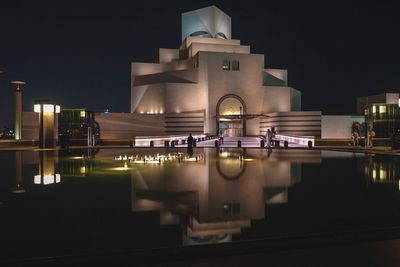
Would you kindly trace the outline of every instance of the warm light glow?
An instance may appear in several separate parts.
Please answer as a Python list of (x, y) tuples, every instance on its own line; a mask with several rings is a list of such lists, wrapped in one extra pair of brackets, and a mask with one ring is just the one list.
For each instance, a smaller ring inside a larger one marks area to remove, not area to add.
[(56, 113), (60, 113), (60, 106), (58, 105), (54, 106), (56, 107)]
[(84, 118), (85, 116), (86, 118), (86, 114), (84, 110), (80, 111), (80, 117)]
[(75, 157), (71, 157), (71, 159), (83, 159), (83, 157), (81, 156), (77, 156)]
[(372, 108), (372, 112), (375, 113), (376, 113), (376, 106), (373, 106)]
[(52, 175), (44, 175), (43, 178), (43, 184), (45, 185), (49, 184), (53, 184), (54, 182), (54, 176)]
[(233, 110), (233, 108), (231, 108), (231, 110), (226, 111), (222, 114), (225, 115), (240, 115), (240, 112), (238, 111)]
[(220, 118), (219, 121), (231, 121), (231, 119), (224, 118)]
[(56, 174), (54, 175), (43, 175), (45, 176), (39, 175), (35, 175), (34, 178), (34, 184), (42, 184), (42, 177), (43, 179), (43, 185), (53, 184), (55, 183), (59, 183), (61, 181), (61, 177), (60, 174)]
[(385, 170), (382, 168), (380, 168), (380, 178), (381, 180), (385, 180), (386, 178), (386, 170)]
[(126, 171), (131, 169), (132, 168), (119, 167), (115, 167), (117, 168), (112, 168), (109, 170), (122, 171)]
[(86, 172), (86, 167), (85, 166), (81, 166), (80, 168), (80, 172), (81, 174), (85, 174)]
[(374, 179), (375, 181), (377, 177), (375, 176), (377, 176), (376, 173), (376, 169), (373, 169), (372, 174), (373, 181)]
[(40, 113), (41, 109), (40, 108), (40, 104), (35, 104), (34, 107), (34, 112), (39, 113)]
[(41, 175), (35, 175), (34, 178), (34, 184), (41, 184)]
[(379, 113), (386, 113), (386, 106), (379, 106)]
[(226, 151), (225, 151), (221, 153), (220, 152), (220, 157), (228, 157), (229, 155), (230, 154)]
[(54, 105), (50, 104), (44, 104), (43, 107), (43, 112), (54, 112)]

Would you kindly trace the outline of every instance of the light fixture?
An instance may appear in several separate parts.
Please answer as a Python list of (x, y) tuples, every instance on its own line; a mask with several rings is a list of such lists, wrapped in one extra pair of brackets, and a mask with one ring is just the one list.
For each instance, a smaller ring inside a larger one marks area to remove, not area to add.
[(60, 113), (60, 107), (59, 105), (49, 104), (34, 104), (34, 112), (36, 113), (40, 113), (41, 111), (42, 106), (43, 108), (43, 112), (52, 113)]

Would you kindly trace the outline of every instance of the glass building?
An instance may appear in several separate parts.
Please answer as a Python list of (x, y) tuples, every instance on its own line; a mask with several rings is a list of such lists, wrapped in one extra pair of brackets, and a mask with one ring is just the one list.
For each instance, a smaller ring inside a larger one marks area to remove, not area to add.
[(63, 109), (60, 114), (59, 123), (59, 138), (61, 146), (70, 145), (94, 145), (100, 137), (100, 128), (98, 124), (95, 120), (95, 112), (84, 109)]

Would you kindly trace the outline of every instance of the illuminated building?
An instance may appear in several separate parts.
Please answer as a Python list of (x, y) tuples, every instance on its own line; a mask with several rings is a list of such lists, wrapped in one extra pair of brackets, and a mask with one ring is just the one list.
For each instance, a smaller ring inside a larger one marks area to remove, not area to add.
[(383, 94), (357, 98), (357, 107), (358, 113), (364, 115), (366, 124), (369, 129), (373, 129), (376, 135), (374, 140), (375, 145), (391, 145), (392, 137), (395, 132), (400, 129), (400, 116), (399, 97), (399, 93), (385, 93)]
[[(245, 228), (250, 228), (252, 220), (265, 219), (266, 204), (280, 204), (288, 202), (288, 188), (301, 181), (302, 162), (321, 162), (321, 151), (302, 150), (292, 151), (284, 150), (276, 151), (268, 157), (267, 151), (263, 150), (222, 149), (220, 150), (204, 150), (203, 159), (197, 162), (187, 162), (170, 165), (166, 168), (157, 164), (153, 165), (137, 164), (131, 169), (132, 179), (132, 212), (160, 211), (160, 225), (181, 225), (183, 229), (183, 244), (189, 244), (231, 242), (233, 234), (238, 234)], [(151, 173), (147, 170), (151, 168)]]
[[(260, 135), (265, 133), (267, 128), (275, 127), (281, 134), (321, 136), (321, 112), (301, 112), (301, 93), (288, 85), (288, 72), (284, 69), (265, 68), (265, 55), (251, 53), (250, 45), (241, 44), (241, 40), (231, 39), (231, 18), (215, 6), (211, 6), (182, 14), (182, 45), (176, 49), (159, 48), (159, 59), (158, 63), (132, 63), (131, 80), (131, 115), (123, 114), (100, 114), (96, 117), (105, 138), (119, 135), (115, 129), (120, 129), (120, 138), (129, 136), (128, 131), (132, 132), (131, 136), (141, 134), (138, 130), (133, 135), (133, 127), (139, 125), (142, 130), (145, 126), (150, 134), (188, 134), (189, 132), (199, 134), (222, 134), (226, 136)], [(293, 117), (290, 124), (283, 121)], [(129, 129), (127, 121), (131, 123)]]

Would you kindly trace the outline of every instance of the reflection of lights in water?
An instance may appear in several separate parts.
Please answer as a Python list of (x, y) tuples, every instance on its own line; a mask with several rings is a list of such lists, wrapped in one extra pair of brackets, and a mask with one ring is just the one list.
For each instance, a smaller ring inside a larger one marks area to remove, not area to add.
[(218, 155), (221, 157), (228, 157), (229, 155), (230, 154), (226, 151), (223, 152)]
[(26, 192), (24, 188), (21, 186), (23, 185), (17, 184), (17, 188), (11, 192), (17, 194), (24, 193)]
[(376, 174), (376, 169), (373, 169), (372, 174), (373, 181), (374, 179), (375, 181), (377, 177)]
[(400, 190), (400, 180), (398, 181), (399, 185), (399, 192)]
[(380, 171), (380, 178), (381, 180), (385, 180), (386, 178), (386, 170), (384, 170), (381, 166)]
[(125, 167), (127, 168), (123, 167), (117, 167), (109, 169), (111, 170), (120, 171), (124, 171), (131, 170), (131, 168)]
[(80, 168), (80, 172), (81, 174), (85, 174), (86, 172), (86, 167), (85, 166), (81, 166)]
[(177, 161), (179, 162), (183, 161), (196, 162), (204, 159), (204, 155), (199, 155), (194, 157), (190, 157), (187, 155), (183, 153), (178, 152), (178, 153), (171, 154), (171, 153), (165, 155), (157, 153), (158, 154), (150, 155), (140, 155), (132, 156), (134, 155), (129, 156), (125, 155), (124, 156), (120, 155), (114, 157), (114, 160), (119, 161), (127, 161), (123, 164), (133, 163), (134, 164), (159, 164), (167, 162)]
[(241, 160), (245, 161), (254, 161), (254, 159), (250, 158), (245, 158)]
[(71, 157), (71, 159), (82, 159), (85, 157), (81, 156), (74, 156), (76, 157)]
[(34, 178), (34, 184), (41, 184), (46, 185), (51, 184), (58, 183), (61, 181), (61, 177), (60, 174), (56, 174), (54, 175), (35, 175)]

